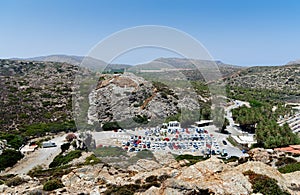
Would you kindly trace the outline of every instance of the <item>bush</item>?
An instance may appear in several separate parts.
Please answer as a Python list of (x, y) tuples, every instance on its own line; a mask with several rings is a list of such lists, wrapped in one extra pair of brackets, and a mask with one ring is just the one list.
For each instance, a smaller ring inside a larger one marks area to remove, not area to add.
[(15, 177), (14, 177), (6, 181), (5, 184), (10, 187), (12, 186), (16, 186), (20, 185), (25, 182), (21, 177), (17, 176)]
[(300, 171), (300, 162), (295, 163), (289, 164), (285, 166), (278, 169), (279, 172), (284, 173), (288, 173), (298, 171)]
[(27, 136), (33, 136), (37, 137), (45, 135), (47, 132), (56, 133), (64, 131), (72, 131), (76, 130), (76, 126), (74, 121), (68, 121), (64, 122), (48, 123), (39, 123), (28, 125), (24, 127), (21, 129), (25, 134)]
[(281, 195), (288, 194), (287, 192), (283, 192), (277, 184), (277, 181), (274, 179), (269, 178), (266, 176), (261, 176), (257, 178), (256, 178), (254, 183), (252, 187), (254, 193), (261, 193), (265, 195), (277, 195), (275, 194)]
[(69, 143), (65, 143), (61, 145), (61, 149), (62, 151), (61, 152), (63, 153), (69, 149), (70, 147), (70, 143), (68, 142)]
[(278, 161), (274, 164), (278, 167), (290, 164), (295, 163), (298, 161), (294, 159), (289, 157), (282, 157), (284, 158), (279, 158)]
[(148, 117), (144, 115), (143, 116), (141, 115), (135, 115), (137, 116), (133, 117), (133, 120), (137, 123), (143, 124), (147, 124), (148, 122)]
[(282, 190), (278, 185), (276, 180), (265, 175), (257, 174), (255, 172), (251, 171), (247, 171), (243, 173), (244, 175), (249, 177), (249, 180), (252, 185), (253, 192), (256, 193), (261, 193), (265, 195), (285, 195), (290, 194), (287, 192)]
[(81, 155), (81, 151), (79, 150), (75, 150), (68, 153), (68, 154), (64, 156), (63, 154), (60, 154), (56, 156), (50, 164), (49, 167), (50, 168), (59, 166), (64, 165), (70, 162), (74, 159), (79, 158)]
[(177, 161), (183, 160), (185, 159), (189, 161), (190, 163), (186, 166), (189, 166), (195, 164), (200, 161), (206, 160), (207, 158), (201, 156), (197, 156), (186, 154), (184, 155), (179, 155), (174, 159)]
[(4, 140), (6, 140), (8, 145), (9, 145), (13, 148), (15, 149), (19, 149), (23, 143), (24, 141), (23, 137), (22, 137), (19, 135), (12, 134), (8, 133), (2, 133), (0, 136), (0, 140), (6, 139)]
[(18, 161), (19, 160), (23, 158), (23, 156), (20, 151), (18, 151), (10, 149), (5, 149), (7, 150), (4, 150), (2, 154), (0, 156), (0, 171), (3, 170), (8, 167), (11, 167), (17, 163)]
[(60, 180), (56, 179), (51, 179), (53, 180), (48, 180), (43, 186), (43, 190), (47, 191), (51, 191), (56, 189), (64, 187), (64, 186)]
[(90, 156), (85, 159), (85, 163), (83, 164), (88, 165), (92, 165), (96, 164), (101, 163), (101, 160), (98, 158), (93, 154), (90, 155)]
[(121, 128), (117, 122), (106, 122), (102, 127), (103, 130), (105, 131), (109, 131), (119, 129)]
[(26, 174), (32, 177), (36, 174), (35, 173), (41, 172), (43, 169), (44, 168), (40, 165), (38, 165), (34, 167)]
[(158, 182), (155, 182), (151, 183), (142, 185), (138, 184), (130, 184), (121, 186), (111, 185), (107, 186), (107, 190), (102, 193), (105, 195), (112, 195), (110, 194), (117, 195), (132, 195), (136, 193), (137, 192), (144, 192), (148, 189), (153, 186), (158, 187), (160, 187), (160, 185)]

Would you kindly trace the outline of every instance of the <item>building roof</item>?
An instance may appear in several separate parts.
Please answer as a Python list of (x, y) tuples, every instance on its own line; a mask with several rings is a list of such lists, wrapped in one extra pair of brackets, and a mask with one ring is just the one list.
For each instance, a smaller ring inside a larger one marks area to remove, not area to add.
[(291, 145), (288, 147), (276, 148), (273, 150), (285, 152), (289, 152), (297, 154), (300, 154), (300, 145)]
[(300, 145), (291, 145), (289, 146), (297, 150), (300, 150)]

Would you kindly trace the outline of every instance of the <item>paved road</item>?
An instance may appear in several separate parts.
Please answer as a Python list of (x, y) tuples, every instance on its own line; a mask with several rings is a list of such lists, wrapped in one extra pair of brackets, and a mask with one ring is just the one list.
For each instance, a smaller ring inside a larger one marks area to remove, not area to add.
[(232, 113), (231, 110), (235, 109), (244, 105), (248, 106), (246, 107), (250, 107), (250, 106), (249, 102), (246, 102), (238, 100), (232, 100), (232, 105), (225, 108), (226, 118), (227, 118), (229, 122), (229, 126), (227, 127), (227, 131), (231, 133), (233, 135), (243, 135), (243, 133), (239, 128), (238, 130), (237, 125), (234, 121), (232, 117)]

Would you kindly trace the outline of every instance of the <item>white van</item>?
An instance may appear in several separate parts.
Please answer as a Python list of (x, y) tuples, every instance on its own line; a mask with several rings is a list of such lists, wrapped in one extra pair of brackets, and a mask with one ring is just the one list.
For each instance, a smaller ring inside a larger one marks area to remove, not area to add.
[(53, 142), (43, 142), (42, 144), (43, 148), (54, 147), (58, 146)]

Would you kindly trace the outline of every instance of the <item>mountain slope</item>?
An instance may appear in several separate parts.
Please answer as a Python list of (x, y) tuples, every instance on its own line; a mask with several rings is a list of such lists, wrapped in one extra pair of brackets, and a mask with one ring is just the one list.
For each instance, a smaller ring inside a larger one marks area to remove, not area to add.
[(71, 95), (74, 76), (80, 69), (77, 67), (66, 63), (50, 62), (38, 62), (11, 60), (0, 60), (0, 94), (1, 92), (0, 101), (1, 101), (0, 108), (0, 130), (13, 130), (18, 129), (22, 126), (32, 124), (44, 122), (48, 123), (51, 122), (67, 121), (72, 119), (71, 113), (72, 109), (72, 97)]
[(269, 90), (277, 92), (281, 94), (281, 97), (285, 97), (283, 98), (299, 102), (300, 92), (300, 65), (286, 65), (284, 66), (273, 66), (255, 67), (251, 67), (247, 69), (238, 72), (230, 77), (226, 78), (226, 82), (231, 86), (241, 87), (245, 89), (256, 89)]

